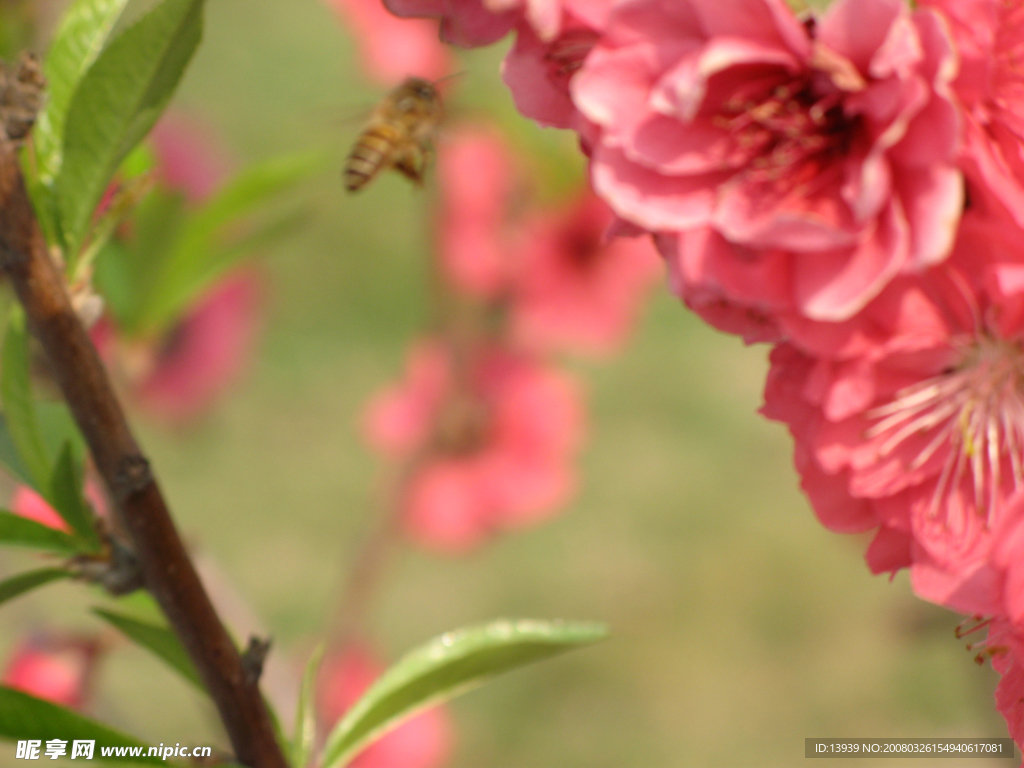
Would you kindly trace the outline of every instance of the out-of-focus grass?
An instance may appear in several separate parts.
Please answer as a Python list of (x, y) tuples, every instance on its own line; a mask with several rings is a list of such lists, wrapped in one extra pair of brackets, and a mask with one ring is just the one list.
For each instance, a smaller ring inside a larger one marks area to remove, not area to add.
[[(453, 705), (460, 738), (452, 766), (559, 768), (791, 765), (801, 762), (805, 736), (1003, 736), (992, 702), (993, 673), (976, 667), (952, 633), (958, 618), (914, 600), (904, 579), (871, 578), (860, 557), (866, 540), (832, 535), (819, 526), (798, 490), (785, 430), (756, 416), (766, 366), (764, 348), (750, 349), (703, 326), (661, 288), (628, 352), (608, 364), (576, 366), (589, 385), (591, 438), (582, 460), (580, 495), (566, 513), (537, 530), (506, 538), (461, 560), (404, 552), (383, 584), (372, 622), (381, 646), (392, 656), (445, 629), (501, 615), (602, 619), (613, 627), (610, 642), (507, 677)], [(177, 106), (204, 117), (243, 162), (310, 146), (330, 146), (338, 161), (308, 186), (314, 213), (307, 227), (264, 255), (272, 298), (261, 356), (244, 386), (206, 423), (180, 436), (143, 425), (142, 436), (185, 534), (218, 561), (273, 631), (277, 651), (303, 659), (332, 613), (340, 579), (370, 510), (375, 465), (358, 440), (359, 408), (372, 391), (400, 371), (404, 347), (425, 317), (424, 280), (430, 241), (425, 197), (391, 174), (357, 197), (344, 196), (338, 170), (359, 118), (380, 92), (362, 84), (350, 60), (350, 45), (327, 8), (315, 0), (219, 0), (210, 4), (206, 39), (182, 89)], [(114, 653), (105, 667), (94, 714), (148, 741), (202, 744), (218, 739), (211, 706), (140, 651), (127, 647)], [(518, 146), (557, 157), (572, 139), (516, 118), (497, 76), (498, 50), (465, 55), (458, 109), (485, 108), (511, 129)], [(0, 653), (34, 626), (97, 627), (85, 612), (82, 588), (62, 584), (2, 608)], [(4, 554), (0, 566), (5, 572), (26, 561)], [(6, 747), (0, 750), (0, 766), (16, 764)]]

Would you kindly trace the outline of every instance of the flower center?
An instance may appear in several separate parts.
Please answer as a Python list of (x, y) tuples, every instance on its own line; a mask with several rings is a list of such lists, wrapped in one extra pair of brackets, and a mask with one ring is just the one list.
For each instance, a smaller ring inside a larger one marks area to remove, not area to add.
[(797, 184), (810, 182), (835, 156), (845, 154), (849, 148), (857, 119), (847, 117), (843, 109), (843, 93), (836, 88), (824, 95), (817, 92), (812, 74), (780, 84), (776, 84), (766, 89), (763, 80), (737, 89), (712, 120), (715, 125), (729, 131), (733, 140), (734, 163), (745, 167), (745, 177), (752, 182), (775, 182), (784, 177)]
[(959, 362), (947, 371), (898, 392), (892, 402), (868, 412), (867, 417), (880, 420), (865, 434), (869, 439), (880, 438), (879, 457), (884, 458), (910, 449), (911, 460), (906, 467), (909, 471), (919, 470), (934, 457), (941, 460), (941, 468), (929, 511), (934, 516), (949, 508), (947, 500), (967, 480), (977, 513), (984, 515), (990, 526), (997, 512), (1004, 485), (1009, 481), (1015, 491), (1024, 485), (1024, 351), (1018, 343), (979, 334), (958, 347)]
[(549, 78), (556, 82), (566, 83), (582, 66), (587, 56), (596, 44), (599, 36), (594, 30), (580, 28), (566, 31), (549, 45), (543, 58), (547, 66), (547, 71)]

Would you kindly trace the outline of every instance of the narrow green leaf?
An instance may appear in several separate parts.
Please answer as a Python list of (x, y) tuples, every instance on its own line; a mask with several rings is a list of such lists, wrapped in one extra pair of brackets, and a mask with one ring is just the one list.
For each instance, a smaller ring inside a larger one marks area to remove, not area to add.
[(32, 133), (40, 182), (51, 186), (60, 166), (65, 120), (74, 89), (82, 75), (94, 61), (105, 43), (127, 0), (77, 0), (66, 13), (43, 63), (43, 69), (47, 84), (47, 101), (38, 116)]
[(120, 733), (102, 724), (57, 705), (5, 686), (0, 686), (0, 738), (11, 741), (24, 740), (46, 740), (58, 738), (69, 742), (69, 747), (74, 740), (95, 740), (94, 759), (99, 759), (101, 747), (142, 747), (142, 755), (137, 757), (104, 757), (103, 759), (131, 763), (164, 764), (163, 758), (144, 756), (147, 749), (142, 743), (132, 737)]
[(70, 572), (57, 568), (45, 568), (19, 574), (0, 582), (0, 605), (36, 588), (56, 580), (70, 577)]
[(136, 331), (139, 318), (146, 309), (148, 298), (155, 290), (154, 284), (161, 269), (178, 239), (186, 216), (184, 196), (180, 193), (164, 190), (158, 187), (145, 197), (132, 216), (133, 238), (127, 243), (113, 241), (97, 256), (95, 283), (104, 296), (110, 298), (110, 308), (120, 328), (129, 336)]
[(96, 532), (92, 514), (83, 497), (83, 482), (79, 464), (75, 458), (70, 442), (66, 442), (55, 465), (50, 484), (49, 498), (54, 507), (70, 528), (85, 543), (85, 548), (94, 551), (101, 549), (101, 543)]
[(23, 313), (16, 307), (11, 313), (0, 361), (0, 390), (7, 429), (35, 488), (45, 490), (50, 474), (50, 466), (40, 434), (31, 393), (28, 339)]
[(293, 768), (304, 768), (309, 761), (316, 734), (315, 685), (316, 679), (326, 646), (321, 642), (315, 649), (306, 667), (302, 682), (296, 716), (292, 742), (291, 761)]
[(32, 481), (29, 473), (20, 458), (7, 424), (6, 418), (0, 413), (0, 461), (11, 473), (17, 480), (27, 485), (31, 485)]
[[(152, 283), (152, 290), (144, 304), (145, 310), (139, 326), (149, 330), (158, 328), (175, 316), (201, 291), (239, 259), (250, 254), (250, 250), (237, 247), (244, 244), (251, 248), (252, 240), (248, 235), (237, 236), (239, 221), (302, 180), (324, 164), (323, 154), (310, 152), (275, 158), (245, 170), (227, 184), (210, 202), (188, 217), (175, 244)], [(273, 230), (265, 230), (259, 233), (263, 241)]]
[(62, 164), (55, 185), (57, 207), (68, 253), (77, 253), (83, 241), (92, 215), (107, 185), (121, 161), (148, 132), (168, 102), (201, 38), (203, 0), (164, 0), (110, 42), (80, 80), (67, 112)]
[(61, 401), (36, 400), (35, 405), (35, 414), (45, 452), (51, 466), (55, 464), (66, 444), (70, 444), (74, 455), (80, 457), (87, 455), (87, 447), (83, 438), (66, 403)]
[(64, 532), (4, 510), (0, 510), (0, 545), (17, 546), (36, 549), (55, 553), (69, 555), (78, 553), (80, 548), (76, 540)]
[(157, 656), (199, 689), (205, 692), (205, 688), (187, 653), (174, 633), (166, 627), (141, 621), (137, 619), (100, 608), (94, 608), (93, 613), (105, 620), (131, 639)]
[(607, 632), (603, 625), (590, 623), (549, 622), (536, 620), (498, 620), (487, 625), (459, 630), (442, 635), (408, 654), (385, 672), (350, 710), (328, 737), (321, 762), (324, 768), (341, 768), (370, 743), (424, 708), (447, 700), (479, 685), (500, 673), (592, 643), (605, 637)]

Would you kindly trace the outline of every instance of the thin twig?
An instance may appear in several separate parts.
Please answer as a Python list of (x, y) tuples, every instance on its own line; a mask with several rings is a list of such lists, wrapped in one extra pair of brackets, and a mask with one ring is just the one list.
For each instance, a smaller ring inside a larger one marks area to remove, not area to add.
[(424, 459), (423, 452), (418, 452), (404, 461), (385, 478), (373, 518), (365, 535), (356, 548), (352, 562), (344, 578), (344, 584), (332, 625), (331, 634), (336, 645), (343, 648), (349, 642), (366, 634), (367, 613), (386, 571), (389, 560), (400, 537), (402, 506), (410, 477), (421, 468)]
[(72, 308), (60, 273), (51, 259), (26, 191), (14, 144), (0, 137), (0, 268), (7, 275), (25, 311), (29, 326), (40, 342), (50, 362), (52, 372), (91, 451), (98, 471), (105, 481), (124, 530), (128, 533), (148, 588), (159, 603), (195, 665), (217, 707), (239, 762), (254, 768), (288, 768), (276, 739), (271, 719), (256, 683), (247, 678), (240, 655), (217, 615), (193, 567), (147, 461), (137, 445), (102, 364), (87, 333)]

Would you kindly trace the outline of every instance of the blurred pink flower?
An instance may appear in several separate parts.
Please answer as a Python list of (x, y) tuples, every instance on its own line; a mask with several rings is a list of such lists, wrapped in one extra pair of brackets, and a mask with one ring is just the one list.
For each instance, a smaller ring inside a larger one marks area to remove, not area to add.
[(682, 0), (668, 5), (658, 0), (628, 0), (615, 5), (601, 38), (571, 82), (572, 101), (594, 127), (583, 134), (592, 151), (592, 175), (596, 191), (625, 219), (652, 232), (679, 233), (711, 226), (727, 240), (756, 250), (779, 249), (792, 254), (768, 284), (787, 281), (799, 312), (817, 320), (841, 321), (855, 314), (897, 274), (920, 270), (947, 257), (963, 203), (962, 182), (956, 163), (960, 123), (948, 88), (955, 71), (955, 55), (940, 18), (931, 11), (910, 12), (901, 0), (837, 0), (821, 18), (803, 24), (781, 0)]
[(71, 708), (80, 708), (86, 700), (101, 650), (98, 641), (81, 638), (62, 638), (51, 636), (38, 636), (19, 645), (9, 660), (2, 677), (3, 684), (57, 704)]
[(575, 484), (572, 462), (581, 442), (583, 423), (581, 397), (576, 383), (563, 373), (546, 368), (534, 360), (499, 349), (476, 349), (472, 357), (455, 353), (438, 343), (420, 342), (410, 352), (406, 381), (379, 394), (368, 406), (365, 423), (369, 442), (381, 453), (411, 461), (412, 471), (404, 490), (404, 515), (410, 533), (423, 544), (442, 550), (457, 551), (473, 547), (494, 531), (528, 526), (550, 516), (568, 501)]
[[(454, 739), (453, 728), (446, 709), (439, 706), (425, 711), (376, 741), (359, 754), (351, 764), (351, 768), (437, 768), (448, 760)], [(321, 668), (318, 690), (318, 712), (320, 721), (329, 730), (385, 670), (363, 645), (355, 644), (325, 659)]]
[(437, 229), (440, 263), (446, 275), (458, 289), (479, 298), (493, 298), (506, 289), (510, 274), (510, 267), (506, 227), (514, 184), (514, 162), (509, 150), (499, 134), (487, 128), (472, 126), (455, 130), (439, 150), (438, 164), (441, 204)]
[(164, 338), (160, 347), (149, 350), (148, 363), (135, 381), (134, 394), (141, 407), (151, 414), (170, 423), (191, 420), (209, 409), (238, 377), (249, 360), (257, 333), (263, 294), (262, 277), (253, 268), (241, 268), (222, 278), (204, 294)]
[[(18, 485), (15, 490), (10, 503), (10, 509), (13, 513), (50, 527), (69, 532), (68, 526), (53, 507), (39, 494), (33, 489), (25, 485)], [(102, 515), (106, 514), (107, 504), (99, 485), (90, 475), (85, 479), (84, 493), (86, 498), (98, 514)]]
[(429, 80), (435, 80), (456, 71), (452, 59), (438, 38), (436, 24), (422, 19), (401, 19), (389, 12), (380, 0), (326, 0), (329, 4), (346, 23), (351, 26), (365, 72), (383, 85), (394, 85), (408, 76), (413, 75)]
[(204, 128), (196, 119), (172, 111), (165, 114), (151, 131), (148, 140), (155, 156), (155, 168), (158, 179), (168, 188), (182, 192), (190, 202), (200, 202), (211, 196), (225, 179), (229, 170), (226, 150), (216, 144), (213, 132)]
[(612, 352), (629, 332), (645, 291), (660, 272), (659, 261), (646, 238), (609, 237), (616, 219), (604, 203), (587, 191), (559, 212), (517, 212), (516, 189), (515, 161), (500, 135), (484, 127), (466, 127), (457, 131), (441, 150), (438, 169), (442, 199), (438, 225), (439, 255), (444, 274), (458, 290), (480, 299), (509, 301), (515, 337), (529, 347), (546, 349), (561, 347), (599, 354)]
[(648, 237), (610, 237), (609, 231), (615, 218), (608, 206), (588, 190), (564, 210), (539, 214), (526, 224), (524, 234), (518, 245), (517, 277), (511, 299), (513, 334), (526, 348), (552, 349), (557, 348), (606, 356), (619, 349), (632, 328), (647, 291), (663, 272), (660, 261)]
[(150, 415), (170, 423), (187, 422), (200, 416), (214, 404), (240, 375), (250, 358), (257, 335), (264, 291), (262, 275), (252, 267), (242, 267), (223, 277), (209, 289), (159, 342), (122, 338), (112, 320), (103, 319), (90, 330), (92, 340), (107, 364), (125, 380), (130, 393), (138, 405)]
[(15, 514), (53, 528), (67, 532), (71, 531), (66, 523), (47, 501), (33, 489), (25, 485), (18, 485), (10, 501), (11, 511)]
[[(518, 13), (504, 7), (504, 1), (500, 0), (502, 8), (493, 7), (482, 0), (384, 0), (384, 4), (390, 12), (401, 18), (424, 18), (440, 20), (440, 37), (444, 42), (464, 48), (469, 48), (486, 45), (496, 41), (508, 33), (514, 26), (519, 17)], [(542, 4), (550, 4), (559, 0), (538, 0)]]

